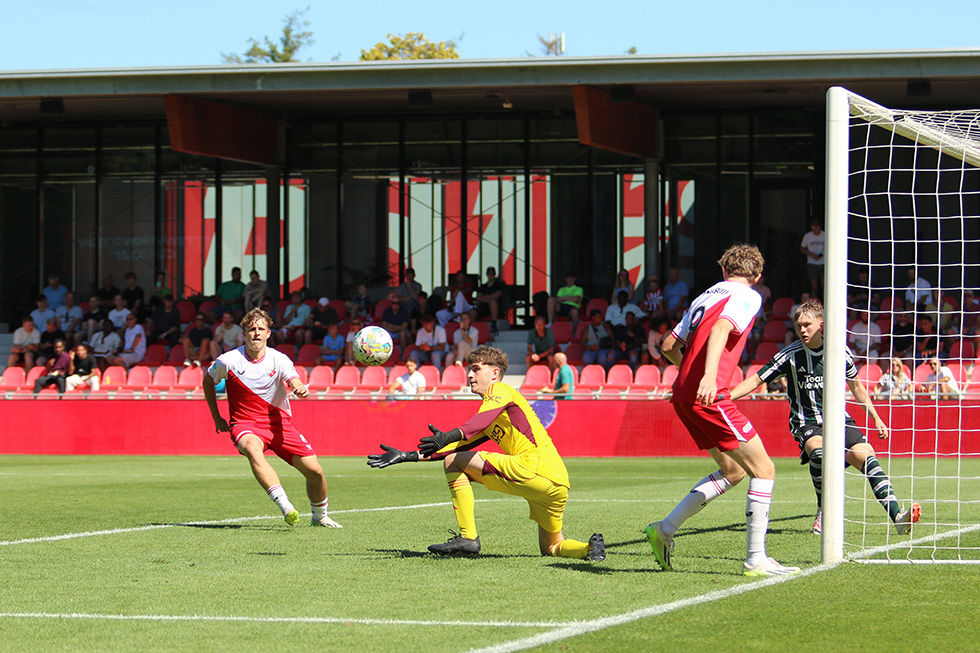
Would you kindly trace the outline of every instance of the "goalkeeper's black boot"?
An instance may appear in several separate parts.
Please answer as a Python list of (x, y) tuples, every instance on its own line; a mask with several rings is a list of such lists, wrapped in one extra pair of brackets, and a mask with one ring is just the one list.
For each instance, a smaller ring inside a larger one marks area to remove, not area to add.
[(588, 542), (588, 549), (585, 560), (598, 562), (605, 560), (606, 554), (604, 540), (602, 534), (598, 533), (594, 533), (590, 538)]
[(447, 542), (438, 544), (430, 545), (427, 549), (433, 553), (443, 555), (451, 555), (460, 554), (475, 555), (479, 553), (481, 547), (479, 537), (472, 539), (465, 538), (455, 532), (450, 530), (452, 536)]

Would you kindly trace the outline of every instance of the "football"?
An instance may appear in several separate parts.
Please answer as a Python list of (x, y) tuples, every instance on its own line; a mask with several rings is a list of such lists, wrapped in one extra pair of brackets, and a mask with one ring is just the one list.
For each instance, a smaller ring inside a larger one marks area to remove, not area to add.
[(366, 326), (356, 333), (353, 342), (353, 354), (358, 361), (367, 366), (376, 366), (385, 363), (389, 358), (393, 350), (393, 342), (389, 332), (378, 326)]

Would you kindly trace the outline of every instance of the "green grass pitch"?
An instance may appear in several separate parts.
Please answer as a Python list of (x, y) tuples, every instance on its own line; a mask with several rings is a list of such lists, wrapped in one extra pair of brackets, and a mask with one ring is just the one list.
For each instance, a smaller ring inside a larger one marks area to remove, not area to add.
[[(477, 517), (484, 552), (477, 558), (443, 559), (426, 554), (426, 545), (444, 540), (455, 525), (443, 474), (436, 464), (406, 464), (383, 470), (369, 469), (362, 458), (324, 458), (333, 517), (345, 526), (340, 530), (285, 526), (240, 457), (54, 457), (10, 456), (0, 458), (0, 598), (0, 648), (5, 651), (203, 651), (254, 650), (397, 651), (542, 650), (546, 651), (703, 650), (883, 651), (916, 649), (969, 650), (975, 645), (980, 565), (844, 565), (821, 569), (819, 537), (810, 533), (814, 504), (809, 477), (796, 460), (779, 460), (768, 544), (771, 556), (813, 573), (777, 584), (745, 578), (739, 574), (744, 552), (744, 482), (684, 525), (677, 538), (674, 573), (660, 572), (640, 529), (665, 515), (694, 482), (713, 469), (709, 459), (567, 459), (573, 485), (565, 523), (566, 536), (584, 540), (594, 531), (605, 533), (608, 560), (597, 564), (538, 556), (534, 526), (522, 501), (477, 488)], [(296, 507), (308, 511), (301, 476), (277, 459), (273, 460)], [(878, 524), (867, 527), (870, 538), (889, 545), (881, 509), (875, 504), (866, 511)], [(921, 532), (933, 533), (930, 511), (947, 509), (940, 503), (925, 503)], [(963, 535), (962, 544), (978, 546), (976, 531)], [(860, 494), (860, 479), (849, 478), (849, 492)], [(898, 494), (908, 483), (896, 468)]]

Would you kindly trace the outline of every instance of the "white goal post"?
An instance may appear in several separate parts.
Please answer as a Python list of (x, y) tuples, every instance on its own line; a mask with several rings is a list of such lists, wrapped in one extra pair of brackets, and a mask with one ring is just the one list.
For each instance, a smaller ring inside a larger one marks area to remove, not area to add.
[[(822, 561), (835, 562), (845, 558), (908, 563), (980, 563), (980, 350), (980, 328), (973, 332), (980, 309), (980, 110), (917, 111), (889, 109), (836, 86), (827, 93), (826, 195), (823, 514)], [(874, 397), (877, 409), (892, 433), (888, 440), (878, 440), (873, 428), (865, 431), (902, 504), (921, 502), (922, 520), (906, 535), (898, 535), (861, 474), (844, 470), (845, 412), (862, 424), (863, 407), (853, 403), (845, 383), (845, 348), (849, 346), (870, 366), (859, 375), (871, 393), (880, 374), (890, 372), (893, 354), (907, 364), (914, 381), (912, 393)], [(920, 357), (899, 347), (908, 342), (907, 321), (916, 325), (933, 322), (939, 366), (957, 381), (956, 394), (931, 387)], [(921, 279), (929, 283), (929, 292), (917, 292)], [(857, 271), (869, 273), (857, 281)]]

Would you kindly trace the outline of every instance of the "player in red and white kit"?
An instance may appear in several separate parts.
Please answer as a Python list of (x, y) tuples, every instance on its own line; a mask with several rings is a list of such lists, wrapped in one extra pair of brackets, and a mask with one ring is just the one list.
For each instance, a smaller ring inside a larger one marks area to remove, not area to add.
[(695, 299), (685, 317), (663, 341), (662, 353), (681, 369), (673, 387), (672, 403), (676, 413), (701, 450), (707, 450), (720, 468), (699, 481), (664, 520), (651, 523), (644, 529), (659, 564), (664, 570), (672, 570), (670, 557), (673, 547), (673, 536), (683, 523), (748, 474), (750, 478), (746, 504), (747, 550), (743, 573), (750, 576), (785, 575), (799, 573), (800, 568), (784, 566), (767, 556), (765, 544), (774, 477), (774, 466), (753, 426), (730, 399), (729, 384), (761, 305), (761, 296), (750, 287), (760, 279), (765, 260), (755, 246), (741, 244), (730, 247), (718, 261), (725, 280), (714, 285)]
[[(212, 364), (204, 378), (203, 388), (217, 432), (230, 432), (232, 441), (249, 462), (256, 479), (281, 510), (287, 525), (296, 525), (300, 514), (290, 502), (277, 474), (264, 455), (265, 449), (270, 449), (304, 475), (312, 512), (311, 526), (342, 527), (327, 516), (327, 485), (322, 468), (312, 447), (292, 424), (288, 386), (299, 399), (308, 396), (308, 388), (300, 380), (290, 359), (282, 353), (266, 346), (271, 333), (272, 320), (264, 310), (255, 307), (240, 321), (245, 337), (245, 345), (221, 354)], [(230, 407), (230, 424), (221, 416), (217, 404), (215, 386), (222, 379), (226, 379), (226, 390)]]

